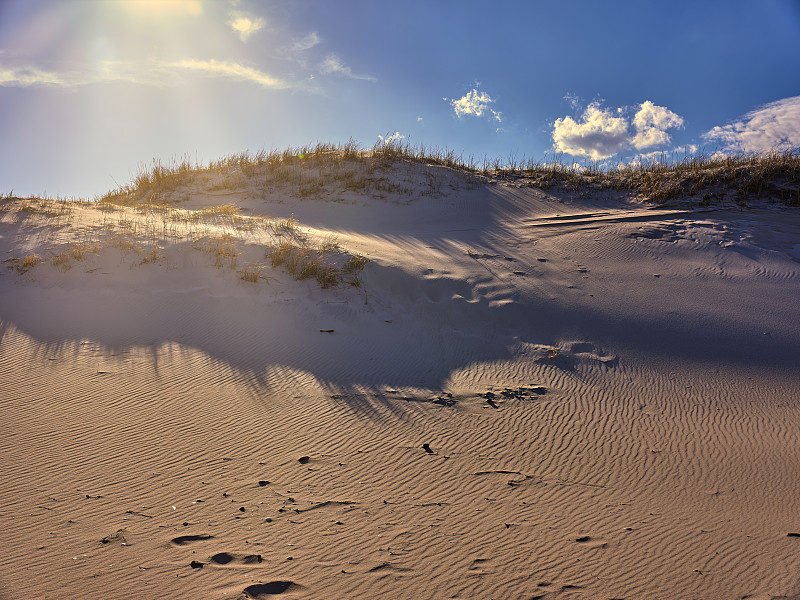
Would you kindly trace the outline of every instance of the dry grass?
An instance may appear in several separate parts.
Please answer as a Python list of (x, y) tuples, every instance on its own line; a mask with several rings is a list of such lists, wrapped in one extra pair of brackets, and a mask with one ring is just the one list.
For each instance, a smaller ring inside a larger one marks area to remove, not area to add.
[(342, 271), (347, 274), (352, 274), (361, 271), (365, 267), (368, 262), (368, 259), (360, 255), (351, 255), (347, 260), (342, 267)]
[(95, 242), (82, 241), (70, 243), (67, 247), (62, 249), (59, 253), (50, 258), (50, 263), (60, 270), (65, 271), (71, 269), (73, 260), (78, 261), (84, 260), (87, 254), (96, 254), (99, 250), (99, 244)]
[[(657, 203), (685, 196), (709, 203), (725, 197), (742, 203), (757, 198), (773, 198), (791, 205), (800, 205), (800, 150), (762, 154), (714, 155), (663, 155), (649, 160), (617, 165), (592, 161), (578, 165), (561, 154), (537, 160), (512, 155), (503, 159), (465, 157), (448, 148), (415, 147), (401, 140), (377, 143), (367, 151), (351, 139), (345, 144), (322, 143), (278, 151), (242, 152), (211, 162), (206, 166), (192, 164), (186, 159), (165, 165), (156, 160), (149, 168), (141, 167), (132, 182), (104, 195), (99, 202), (126, 205), (160, 205), (165, 194), (189, 190), (192, 185), (213, 185), (217, 189), (256, 195), (279, 190), (300, 198), (336, 198), (348, 191), (364, 194), (437, 195), (442, 192), (441, 173), (432, 167), (442, 167), (459, 176), (467, 186), (488, 180), (503, 180), (512, 184), (545, 188), (560, 187), (571, 191), (616, 190)], [(404, 165), (410, 179), (416, 178), (416, 186), (407, 185), (395, 177), (385, 177), (388, 168), (398, 169)], [(204, 216), (237, 215), (235, 204), (206, 208)]]
[(220, 268), (227, 265), (231, 268), (235, 268), (238, 252), (236, 246), (236, 239), (230, 234), (222, 234), (220, 235), (208, 235), (197, 240), (195, 246), (213, 257), (214, 261), (214, 266)]
[(165, 258), (165, 255), (160, 252), (161, 249), (156, 245), (155, 245), (150, 252), (143, 257), (139, 263), (140, 265), (157, 263)]
[(247, 266), (240, 274), (241, 280), (254, 283), (257, 283), (260, 277), (261, 272), (264, 268), (261, 266)]
[(279, 239), (276, 245), (270, 249), (268, 255), (273, 267), (282, 267), (297, 280), (302, 280), (314, 278), (322, 288), (334, 287), (342, 283), (344, 274), (351, 275), (364, 268), (366, 261), (363, 257), (351, 255), (342, 250), (336, 238), (330, 237), (326, 238), (317, 245), (312, 247), (304, 237), (300, 241), (284, 238)]
[(28, 254), (21, 262), (17, 261), (13, 262), (18, 263), (13, 266), (19, 273), (23, 274), (27, 272), (34, 267), (43, 261), (43, 258), (38, 254)]

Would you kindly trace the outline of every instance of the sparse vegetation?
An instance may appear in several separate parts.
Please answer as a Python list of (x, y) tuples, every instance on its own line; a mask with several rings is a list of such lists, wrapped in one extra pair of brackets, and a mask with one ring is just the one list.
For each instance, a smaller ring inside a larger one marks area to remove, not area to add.
[(259, 266), (247, 266), (240, 274), (240, 278), (244, 281), (255, 283), (257, 283), (260, 277), (260, 274), (263, 267)]
[[(395, 194), (403, 196), (442, 194), (442, 181), (437, 168), (447, 168), (463, 185), (472, 186), (482, 181), (504, 181), (510, 184), (548, 189), (558, 187), (571, 191), (586, 192), (601, 189), (620, 191), (658, 204), (677, 197), (692, 197), (701, 202), (712, 202), (725, 198), (740, 202), (768, 196), (791, 205), (800, 205), (800, 149), (756, 155), (741, 154), (733, 155), (664, 154), (634, 163), (612, 165), (606, 162), (588, 161), (578, 165), (560, 154), (538, 160), (511, 155), (505, 159), (465, 157), (448, 148), (415, 147), (401, 140), (381, 141), (366, 151), (352, 140), (341, 145), (323, 143), (277, 151), (242, 152), (211, 162), (206, 166), (193, 165), (185, 158), (167, 165), (155, 160), (149, 169), (141, 167), (131, 184), (119, 188), (100, 198), (99, 202), (128, 206), (146, 205), (159, 206), (164, 195), (213, 179), (214, 189), (257, 195), (277, 190), (284, 191), (300, 199), (322, 198), (334, 200), (346, 192), (381, 195)], [(237, 215), (235, 204), (206, 208), (207, 214)], [(406, 168), (405, 177), (385, 177), (386, 169)], [(291, 228), (291, 220), (283, 224)]]
[(43, 261), (43, 259), (40, 255), (36, 254), (29, 254), (23, 259), (21, 263), (15, 265), (16, 270), (21, 273), (25, 273)]
[[(192, 209), (180, 206), (200, 190), (257, 199), (274, 192), (280, 197), (350, 203), (347, 193), (389, 198), (393, 202), (409, 202), (422, 196), (436, 197), (453, 189), (491, 182), (584, 194), (607, 190), (655, 203), (684, 198), (703, 205), (727, 200), (743, 203), (762, 197), (800, 207), (800, 150), (756, 155), (675, 156), (666, 154), (633, 164), (565, 163), (563, 155), (539, 162), (511, 156), (505, 160), (464, 158), (450, 149), (414, 147), (400, 140), (382, 141), (366, 151), (352, 140), (342, 145), (324, 143), (279, 151), (242, 152), (200, 166), (185, 158), (167, 165), (155, 160), (150, 167), (140, 167), (133, 181), (91, 202), (56, 198), (19, 198), (10, 193), (0, 196), (1, 217), (23, 223), (43, 241), (40, 252), (2, 261), (22, 274), (44, 261), (63, 271), (106, 248), (117, 248), (131, 265), (168, 264), (166, 249), (171, 244), (185, 243), (211, 256), (215, 267), (237, 270), (237, 259), (252, 260), (253, 245), (258, 244), (268, 265), (284, 270), (297, 280), (314, 279), (323, 289), (344, 284), (359, 288), (363, 285), (360, 275), (369, 259), (345, 250), (334, 236), (318, 240), (292, 216), (279, 219), (244, 214), (236, 200)], [(252, 262), (238, 273), (241, 280), (254, 283), (264, 280), (262, 263)], [(102, 218), (93, 223), (73, 223), (83, 209), (100, 211)], [(473, 258), (483, 256), (468, 248), (466, 253)]]

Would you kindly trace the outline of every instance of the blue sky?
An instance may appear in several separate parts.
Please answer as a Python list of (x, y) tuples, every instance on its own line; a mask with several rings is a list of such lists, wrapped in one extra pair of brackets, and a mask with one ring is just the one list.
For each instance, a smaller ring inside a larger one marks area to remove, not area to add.
[(354, 139), (366, 147), (395, 134), (412, 144), (452, 149), (465, 157), (545, 160), (560, 152), (562, 162), (601, 160), (613, 164), (662, 152), (767, 150), (800, 147), (800, 4), (799, 0), (717, 1), (528, 2), (300, 0), (293, 1), (115, 0), (0, 0), (0, 192), (91, 197), (128, 182), (141, 164), (186, 157), (203, 162), (237, 152)]

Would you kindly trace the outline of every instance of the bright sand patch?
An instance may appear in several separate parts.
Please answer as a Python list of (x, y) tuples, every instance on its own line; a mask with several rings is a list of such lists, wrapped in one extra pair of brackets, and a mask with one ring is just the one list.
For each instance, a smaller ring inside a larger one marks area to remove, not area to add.
[[(652, 210), (605, 193), (582, 198), (503, 184), (485, 184), (439, 168), (419, 166), (387, 169), (381, 187), (315, 199), (276, 190), (229, 193), (202, 181), (147, 208), (12, 199), (2, 202), (0, 215), (0, 401), (2, 598), (576, 598), (764, 598), (800, 595), (800, 536), (800, 502), (799, 317), (800, 223), (794, 210), (779, 207)], [(288, 238), (316, 252), (326, 243), (339, 283), (324, 290), (313, 276), (299, 281), (272, 263), (271, 252)], [(364, 270), (343, 270), (353, 255), (370, 259)]]

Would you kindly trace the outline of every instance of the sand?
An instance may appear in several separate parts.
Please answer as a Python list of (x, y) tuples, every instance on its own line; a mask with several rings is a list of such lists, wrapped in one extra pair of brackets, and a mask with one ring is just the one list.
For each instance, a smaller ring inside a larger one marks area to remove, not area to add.
[[(678, 201), (657, 208), (612, 192), (543, 190), (516, 182), (492, 182), (419, 165), (391, 168), (381, 176), (399, 184), (382, 192), (331, 192), (311, 199), (286, 190), (230, 192), (201, 183), (162, 198), (173, 212), (13, 198), (0, 202), (0, 504), (0, 598), (415, 598), (759, 599), (800, 597), (800, 374), (800, 221), (797, 210), (764, 201), (745, 208)], [(291, 216), (308, 239), (336, 238), (343, 253), (368, 257), (358, 288), (345, 282), (328, 289), (270, 266), (268, 223)], [(236, 238), (237, 262), (220, 265), (201, 240), (226, 233)], [(54, 257), (82, 239), (86, 255), (59, 263)], [(207, 208), (222, 203), (239, 207), (236, 219)], [(240, 278), (247, 265), (264, 267), (255, 283)], [(35, 253), (43, 261), (23, 269), (24, 258)]]

